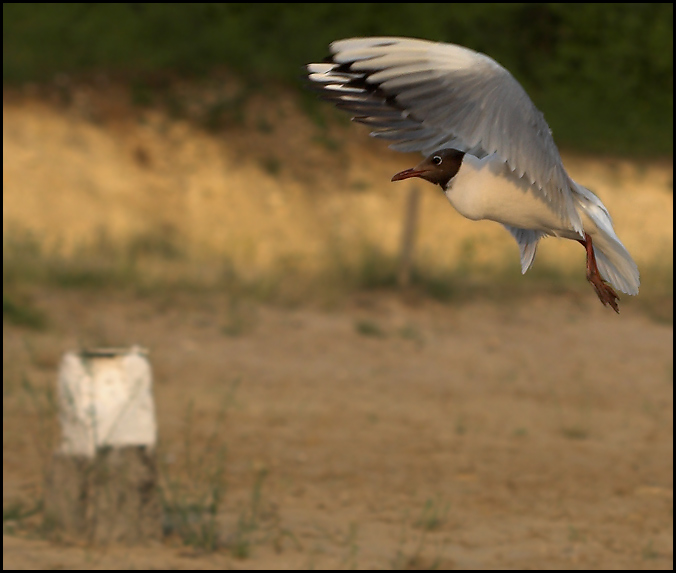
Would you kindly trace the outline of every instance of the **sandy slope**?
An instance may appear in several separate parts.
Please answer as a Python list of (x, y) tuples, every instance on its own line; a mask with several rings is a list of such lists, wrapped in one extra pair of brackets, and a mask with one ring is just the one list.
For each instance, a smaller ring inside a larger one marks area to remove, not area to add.
[[(229, 257), (241, 272), (263, 271), (281, 260), (295, 259), (308, 268), (322, 267), (330, 250), (356, 251), (363, 244), (376, 245), (387, 253), (398, 250), (404, 206), (410, 184), (390, 184), (391, 175), (417, 161), (418, 155), (403, 155), (388, 150), (382, 142), (370, 140), (358, 126), (336, 127), (326, 136), (296, 109), (293, 100), (283, 98), (274, 105), (252, 102), (247, 126), (234, 126), (214, 136), (185, 121), (176, 121), (157, 111), (99, 112), (101, 119), (89, 108), (113, 104), (104, 99), (100, 102), (90, 94), (89, 105), (62, 110), (41, 102), (24, 99), (6, 102), (3, 108), (3, 235), (31, 231), (38, 239), (68, 252), (78, 245), (94, 243), (104, 233), (112, 242), (128, 242), (139, 236), (174, 237), (191, 255)], [(641, 266), (670, 258), (673, 251), (673, 166), (669, 164), (564, 157), (572, 176), (598, 193), (611, 212), (618, 234)], [(417, 258), (434, 267), (449, 267), (471, 246), (478, 261), (499, 262), (513, 260), (518, 264), (518, 247), (501, 226), (490, 222), (469, 222), (454, 212), (437, 188), (420, 183), (423, 192)], [(579, 265), (585, 254), (573, 243), (550, 240), (543, 244), (538, 260)], [(256, 127), (262, 116), (271, 118), (265, 131)], [(330, 150), (318, 140), (331, 142)]]

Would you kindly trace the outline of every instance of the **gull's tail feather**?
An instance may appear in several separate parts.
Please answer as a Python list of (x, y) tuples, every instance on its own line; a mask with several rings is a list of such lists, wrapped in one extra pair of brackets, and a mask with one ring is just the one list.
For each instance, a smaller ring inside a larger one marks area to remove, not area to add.
[(609, 213), (599, 199), (590, 191), (577, 183), (573, 182), (578, 193), (580, 207), (596, 225), (598, 232), (592, 238), (593, 245), (598, 269), (603, 279), (619, 290), (630, 295), (637, 295), (639, 291), (640, 281), (639, 269), (629, 253), (615, 233)]

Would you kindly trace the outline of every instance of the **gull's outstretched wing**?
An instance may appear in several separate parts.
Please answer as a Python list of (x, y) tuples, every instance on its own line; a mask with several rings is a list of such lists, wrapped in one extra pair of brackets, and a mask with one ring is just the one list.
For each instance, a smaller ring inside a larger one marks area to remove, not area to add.
[(346, 38), (330, 45), (331, 56), (328, 62), (308, 65), (309, 79), (318, 84), (326, 98), (353, 114), (355, 120), (373, 127), (373, 136), (393, 141), (392, 148), (401, 151), (420, 151), (426, 155), (435, 150), (450, 147), (481, 157), (496, 153), (517, 176), (527, 178), (564, 222), (583, 235), (582, 224), (574, 205), (574, 192), (547, 123), (521, 86), (508, 71), (488, 56), (457, 45), (398, 37)]

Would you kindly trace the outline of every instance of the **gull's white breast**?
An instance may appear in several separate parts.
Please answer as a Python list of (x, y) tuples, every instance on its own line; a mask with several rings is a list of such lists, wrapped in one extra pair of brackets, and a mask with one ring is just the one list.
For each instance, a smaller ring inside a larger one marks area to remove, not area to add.
[(487, 219), (517, 228), (541, 231), (547, 234), (572, 238), (580, 237), (572, 228), (566, 225), (556, 213), (549, 202), (523, 177), (519, 177), (495, 154), (479, 159), (469, 154), (465, 154), (461, 168), (446, 188), (445, 193), (450, 202), (461, 215), (473, 220)]

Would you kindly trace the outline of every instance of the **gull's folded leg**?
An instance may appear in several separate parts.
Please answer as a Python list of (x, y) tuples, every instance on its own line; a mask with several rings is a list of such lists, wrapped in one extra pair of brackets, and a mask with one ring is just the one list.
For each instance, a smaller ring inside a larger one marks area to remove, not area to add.
[(603, 280), (598, 270), (591, 237), (585, 233), (585, 241), (577, 239), (586, 248), (587, 256), (587, 272), (586, 276), (588, 281), (592, 284), (599, 298), (604, 305), (610, 305), (619, 315), (619, 309), (617, 303), (619, 297), (610, 285)]

